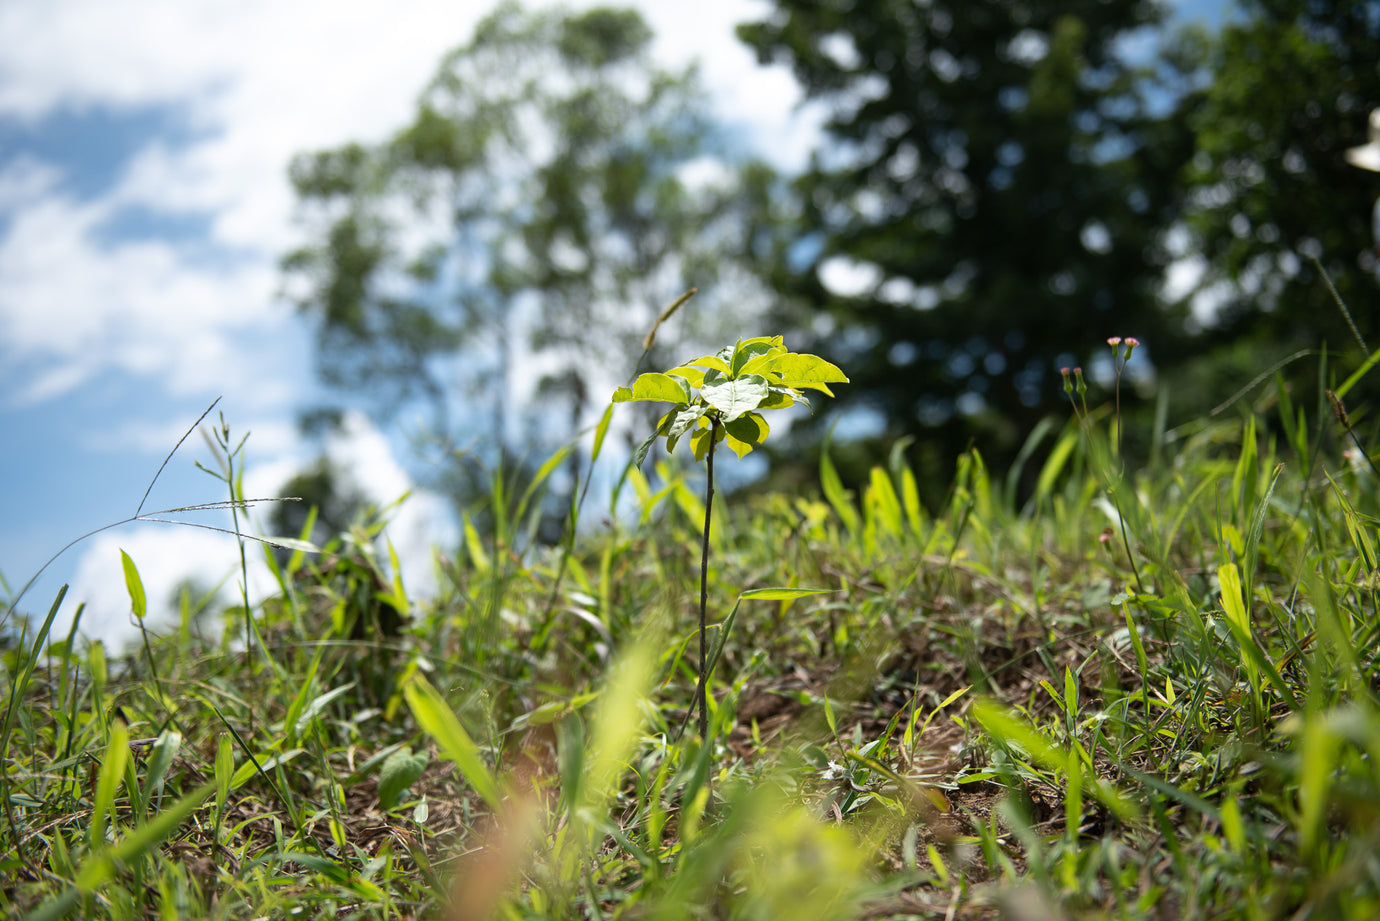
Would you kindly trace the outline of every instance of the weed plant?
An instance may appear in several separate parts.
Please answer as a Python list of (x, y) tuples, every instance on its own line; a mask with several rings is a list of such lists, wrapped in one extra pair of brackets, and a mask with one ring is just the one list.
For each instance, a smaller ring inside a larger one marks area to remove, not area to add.
[[(705, 517), (701, 472), (670, 457), (628, 471), (619, 492), (636, 498), (635, 516), (567, 530), (575, 538), (549, 549), (527, 539), (553, 459), (521, 496), (495, 480), (488, 534), (467, 525), (462, 545), (436, 553), (442, 591), (427, 601), (408, 596), (374, 518), (317, 554), (265, 554), (280, 590), (221, 612), (224, 637), (180, 629), (124, 652), (47, 634), (53, 615), (4, 650), (3, 819), (0, 829), (0, 891), (8, 918), (992, 918), (1373, 918), (1380, 914), (1379, 479), (1367, 460), (1375, 427), (1349, 379), (1322, 362), (1317, 392), (1304, 396), (1276, 377), (1226, 413), (1156, 445), (1155, 461), (1138, 467), (1118, 452), (1115, 395), (1037, 433), (1025, 455), (1034, 475), (991, 472), (975, 450), (962, 457), (942, 507), (924, 508), (903, 445), (852, 490), (824, 457), (816, 492), (743, 496), (714, 514), (705, 584), (716, 667), (706, 684), (707, 740), (675, 738), (699, 684), (697, 582)], [(744, 591), (805, 585), (832, 593), (737, 605)], [(383, 602), (398, 615), (391, 630), (353, 628), (379, 623)], [(594, 434), (591, 463), (599, 464), (608, 416)]]

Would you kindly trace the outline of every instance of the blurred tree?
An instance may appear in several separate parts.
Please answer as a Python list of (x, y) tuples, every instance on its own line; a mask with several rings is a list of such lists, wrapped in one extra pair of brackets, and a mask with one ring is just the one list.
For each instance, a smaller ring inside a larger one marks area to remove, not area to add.
[[(1374, 350), (1380, 344), (1370, 206), (1380, 191), (1380, 175), (1358, 169), (1345, 162), (1345, 149), (1366, 142), (1369, 112), (1380, 104), (1380, 4), (1350, 0), (1242, 0), (1215, 43), (1202, 89), (1186, 101), (1197, 146), (1184, 178), (1191, 191), (1187, 216), (1177, 244), (1197, 276), (1188, 297), (1197, 298), (1204, 321), (1217, 339), (1251, 342), (1258, 370), (1293, 350), (1327, 344), (1331, 350), (1362, 351), (1312, 260), (1318, 259), (1351, 309), (1358, 331)], [(1302, 375), (1316, 375), (1312, 364), (1298, 368)], [(1347, 372), (1358, 363), (1354, 355), (1347, 360)]]
[[(387, 141), (299, 155), (290, 176), (311, 226), (309, 243), (285, 259), (291, 294), (316, 327), (320, 376), (340, 392), (370, 399), (375, 416), (389, 416), (404, 404), (427, 407), (426, 429), (456, 458), (464, 455), (492, 467), (505, 445), (527, 445), (544, 452), (596, 417), (613, 387), (630, 376), (658, 312), (692, 285), (702, 291), (661, 335), (655, 362), (665, 363), (668, 344), (689, 351), (697, 342), (757, 333), (750, 320), (765, 312), (767, 292), (751, 272), (750, 255), (765, 245), (753, 220), (773, 182), (769, 169), (737, 159), (710, 116), (694, 68), (672, 74), (650, 62), (651, 33), (636, 11), (610, 9), (531, 12), (507, 3), (480, 23), (471, 42), (449, 54), (422, 95), (412, 122)], [(459, 492), (488, 485), (486, 473), (457, 478), (453, 468), (441, 476)], [(463, 439), (472, 445), (465, 453), (452, 447)]]
[(1108, 335), (1136, 335), (1158, 359), (1183, 351), (1181, 316), (1162, 308), (1158, 297), (1166, 256), (1160, 233), (1180, 205), (1174, 179), (1192, 150), (1172, 105), (1179, 68), (1157, 63), (1152, 50), (1162, 7), (1147, 0), (870, 0), (775, 0), (773, 12), (738, 31), (763, 61), (788, 62), (810, 99), (829, 106), (831, 147), (818, 155), (801, 183), (803, 240), (775, 275), (817, 336), (807, 347), (845, 368), (854, 380), (829, 412), (871, 421), (878, 449), (905, 433), (917, 435), (921, 462), (940, 484), (949, 482), (952, 457), (975, 438), (989, 458), (1010, 459), (1036, 420), (1063, 400), (1058, 367), (1102, 356)]

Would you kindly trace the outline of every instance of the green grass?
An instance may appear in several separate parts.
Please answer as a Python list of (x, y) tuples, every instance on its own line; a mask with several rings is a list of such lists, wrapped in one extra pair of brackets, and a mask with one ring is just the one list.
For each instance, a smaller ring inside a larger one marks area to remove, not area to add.
[[(1157, 446), (1154, 465), (1126, 470), (1108, 412), (1096, 408), (1043, 431), (1022, 471), (996, 474), (974, 452), (963, 457), (942, 509), (926, 510), (900, 452), (852, 495), (826, 460), (814, 495), (738, 497), (716, 510), (709, 578), (710, 646), (721, 649), (709, 693), (711, 746), (680, 730), (696, 688), (701, 474), (665, 463), (622, 484), (641, 509), (631, 522), (586, 508), (579, 538), (552, 549), (528, 542), (541, 487), (517, 497), (496, 481), (487, 516), (497, 527), (437, 556), (443, 591), (433, 601), (410, 599), (384, 546), (368, 559), (379, 525), (368, 523), (325, 555), (271, 556), (282, 592), (228, 611), (184, 611), (185, 626), (118, 658), (30, 622), (23, 641), (5, 648), (0, 890), (9, 917), (634, 918), (1077, 917), (1372, 918), (1380, 913), (1380, 706), (1377, 696), (1380, 478), (1342, 453), (1366, 446), (1365, 425), (1344, 433), (1323, 399), (1268, 387), (1234, 419), (1206, 421)], [(766, 601), (746, 591), (822, 587), (830, 593)]]

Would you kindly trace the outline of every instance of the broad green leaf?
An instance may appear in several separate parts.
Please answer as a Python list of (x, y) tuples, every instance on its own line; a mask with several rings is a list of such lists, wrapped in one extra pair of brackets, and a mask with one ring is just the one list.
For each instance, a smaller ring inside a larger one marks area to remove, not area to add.
[(697, 403), (689, 406), (679, 407), (670, 414), (660, 427), (667, 440), (667, 452), (673, 451), (678, 440), (689, 430), (701, 422), (708, 408), (703, 403)]
[(713, 369), (724, 374), (730, 373), (730, 366), (724, 358), (719, 356), (703, 356), (685, 363), (685, 364)]
[(386, 812), (397, 805), (403, 792), (420, 778), (428, 764), (428, 759), (425, 752), (413, 753), (409, 746), (404, 746), (388, 756), (381, 766), (378, 784), (379, 807)]
[(800, 395), (785, 388), (769, 385), (769, 395), (758, 407), (766, 410), (787, 408), (799, 402), (809, 408), (809, 404)]
[(785, 351), (783, 335), (763, 337), (754, 337), (742, 340), (737, 344), (737, 348), (763, 343), (781, 352)]
[(827, 383), (848, 382), (848, 378), (839, 368), (817, 356), (797, 353), (788, 353), (778, 357), (773, 364), (772, 369), (781, 376), (783, 384), (794, 389), (818, 389), (833, 397)]
[[(769, 427), (763, 418), (755, 412), (749, 412), (730, 422), (726, 423), (725, 427), (731, 439), (735, 439), (747, 445), (749, 450), (765, 441), (770, 431)], [(741, 458), (747, 451), (739, 453)]]
[(724, 441), (735, 454), (740, 459), (753, 451), (755, 447), (754, 443), (742, 440), (735, 436), (732, 432), (725, 430)]
[(711, 446), (712, 433), (717, 431), (718, 437), (715, 441), (720, 440), (724, 437), (722, 427), (696, 428), (691, 437), (691, 445), (696, 460), (703, 461)]
[(701, 391), (701, 395), (704, 400), (722, 413), (724, 422), (729, 423), (746, 413), (756, 409), (767, 397), (769, 393), (766, 379), (757, 375), (748, 375), (704, 387)]
[(166, 774), (179, 753), (182, 740), (182, 734), (172, 729), (165, 729), (154, 744), (148, 763), (145, 783), (146, 791), (150, 797), (160, 797)]
[(688, 403), (692, 398), (689, 386), (685, 379), (658, 372), (650, 372), (639, 375), (631, 388), (619, 387), (611, 398), (613, 403), (632, 401), (659, 401), (677, 403)]
[(705, 373), (703, 369), (689, 365), (682, 365), (669, 369), (665, 373), (670, 376), (674, 376), (684, 378), (690, 387), (698, 389), (703, 384)]
[(131, 602), (132, 610), (135, 617), (141, 620), (145, 617), (147, 609), (147, 603), (145, 591), (141, 578), (133, 561), (122, 548), (120, 551), (126, 586)]
[(419, 724), (436, 742), (445, 756), (454, 763), (474, 790), (491, 808), (499, 809), (501, 798), (497, 782), (492, 773), (484, 762), (476, 745), (439, 692), (419, 674), (414, 674), (403, 690), (410, 709)]
[(769, 341), (755, 340), (741, 342), (734, 350), (730, 374), (735, 377), (750, 373), (745, 366), (757, 359), (781, 354), (785, 351)]

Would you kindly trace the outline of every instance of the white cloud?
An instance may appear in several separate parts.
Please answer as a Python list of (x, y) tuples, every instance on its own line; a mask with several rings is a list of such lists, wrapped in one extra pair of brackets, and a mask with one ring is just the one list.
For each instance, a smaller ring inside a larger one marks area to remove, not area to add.
[[(120, 170), (103, 190), (77, 192), (85, 179), (31, 154), (0, 158), (0, 361), (11, 373), (0, 408), (49, 404), (112, 371), (135, 376), (148, 395), (135, 421), (112, 414), (103, 450), (161, 451), (175, 443), (186, 421), (149, 425), (163, 407), (224, 393), (226, 418), (255, 432), (249, 443), (249, 477), (283, 476), (309, 458), (288, 422), (309, 357), (302, 329), (276, 300), (279, 255), (297, 241), (286, 165), (296, 152), (382, 138), (402, 124), (443, 53), (469, 39), (473, 25), (494, 4), (445, 0), (400, 4), (386, 0), (246, 0), (233, 4), (172, 0), (48, 0), (42, 3), (0, 3), (0, 34), (17, 37), (0, 57), (0, 115), (42, 129), (46, 118), (100, 111), (116, 120), (157, 111), (175, 129), (149, 137), (121, 164), (97, 149), (83, 152), (80, 161)], [(800, 166), (819, 122), (817, 113), (796, 114), (800, 93), (786, 69), (761, 70), (731, 29), (768, 11), (762, 0), (712, 0), (690, 5), (641, 0), (640, 7), (657, 33), (654, 58), (670, 68), (703, 58), (702, 75), (722, 114), (778, 165)], [(94, 539), (80, 559), (78, 586), (92, 602), (89, 622), (124, 622), (119, 546), (135, 555), (155, 603), (187, 573), (217, 579), (238, 564), (232, 539), (165, 526), (133, 527)], [(431, 580), (430, 547), (454, 538), (443, 499), (415, 491), (390, 526), (410, 586)], [(391, 503), (411, 486), (379, 432), (357, 417), (331, 452), (350, 461), (359, 483), (381, 504)], [(193, 227), (188, 233), (125, 233), (132, 218), (156, 226), (170, 219)], [(275, 494), (278, 484), (262, 482), (261, 494)]]
[[(238, 585), (239, 552), (233, 536), (186, 526), (163, 524), (145, 524), (97, 535), (87, 545), (78, 563), (68, 604), (64, 604), (65, 620), (54, 625), (53, 635), (64, 635), (77, 604), (87, 604), (79, 626), (83, 634), (117, 648), (132, 641), (139, 635), (133, 623), (120, 553), (123, 549), (135, 563), (148, 600), (149, 612), (146, 624), (150, 629), (162, 631), (177, 620), (172, 602), (175, 590), (185, 579), (193, 579), (200, 589), (208, 589), (224, 582), (221, 598), (229, 604), (228, 590)], [(251, 601), (267, 592), (273, 584), (259, 553), (248, 553)]]
[(277, 277), (270, 264), (244, 263), (206, 265), (190, 258), (176, 245), (162, 241), (125, 241), (106, 244), (98, 237), (102, 221), (112, 213), (107, 203), (83, 204), (64, 196), (53, 196), (12, 210), (10, 225), (0, 244), (0, 354), (10, 361), (41, 359), (47, 366), (19, 400), (31, 403), (55, 397), (105, 368), (160, 378), (174, 395), (212, 391), (231, 374), (240, 358), (252, 358), (226, 339), (234, 331), (269, 328), (282, 320), (274, 314), (272, 297)]
[[(21, 396), (31, 403), (54, 398), (106, 366), (138, 374), (160, 373), (173, 393), (209, 392), (243, 350), (228, 339), (232, 331), (258, 328), (269, 334), (287, 313), (273, 303), (277, 257), (295, 242), (286, 165), (295, 152), (384, 136), (407, 119), (413, 101), (445, 51), (463, 42), (488, 6), (436, 2), (401, 6), (381, 0), (272, 2), (255, 0), (229, 6), (176, 0), (59, 0), (0, 6), (0, 33), (26, 36), (0, 60), (0, 114), (35, 119), (62, 110), (175, 105), (195, 135), (181, 147), (156, 137), (134, 156), (112, 188), (89, 202), (58, 194), (56, 169), (31, 158), (12, 163), (0, 176), (0, 207), (10, 213), (10, 229), (0, 246), (0, 327), (6, 351), (52, 362)], [(656, 54), (672, 67), (703, 57), (705, 79), (728, 119), (745, 127), (773, 159), (802, 161), (813, 124), (792, 114), (800, 93), (785, 69), (762, 70), (732, 32), (735, 23), (766, 13), (765, 3), (717, 0), (691, 5), (640, 3), (658, 35)], [(122, 241), (103, 238), (102, 229), (133, 207), (155, 214), (205, 216), (210, 239)]]

